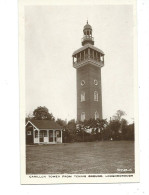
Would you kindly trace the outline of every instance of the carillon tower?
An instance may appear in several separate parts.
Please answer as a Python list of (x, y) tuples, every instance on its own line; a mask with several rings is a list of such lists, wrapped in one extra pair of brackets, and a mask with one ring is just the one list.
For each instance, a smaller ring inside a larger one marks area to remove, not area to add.
[(94, 39), (92, 36), (92, 27), (88, 24), (88, 20), (86, 25), (85, 25), (83, 30), (82, 47), (75, 51), (72, 56), (73, 58), (73, 67), (76, 68), (77, 91), (77, 121), (82, 121), (87, 120), (91, 118), (95, 118), (95, 119), (99, 118), (102, 119), (102, 98), (101, 77), (101, 69), (104, 65), (104, 55), (103, 51), (94, 46)]

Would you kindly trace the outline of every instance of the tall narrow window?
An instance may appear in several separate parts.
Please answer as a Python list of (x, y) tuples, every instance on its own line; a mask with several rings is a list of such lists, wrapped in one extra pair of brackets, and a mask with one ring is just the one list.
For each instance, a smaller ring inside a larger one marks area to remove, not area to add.
[(83, 90), (81, 93), (81, 102), (85, 101), (85, 92)]
[(35, 138), (38, 138), (38, 132), (39, 131), (35, 130)]
[(99, 118), (99, 115), (97, 111), (95, 113), (95, 120)]
[(98, 92), (96, 91), (94, 91), (94, 101), (98, 101)]
[(85, 119), (85, 112), (82, 112), (81, 115), (81, 121), (84, 121)]
[(103, 63), (104, 58), (101, 54), (100, 59)]

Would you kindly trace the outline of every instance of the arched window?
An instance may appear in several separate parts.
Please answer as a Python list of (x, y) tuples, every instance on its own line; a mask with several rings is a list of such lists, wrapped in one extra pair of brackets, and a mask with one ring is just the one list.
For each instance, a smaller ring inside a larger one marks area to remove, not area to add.
[(82, 112), (81, 115), (81, 121), (84, 121), (85, 119), (85, 112)]
[(94, 101), (98, 101), (98, 92), (96, 91), (94, 91)]
[(95, 113), (95, 120), (99, 118), (99, 115), (97, 111)]
[(81, 93), (81, 102), (85, 101), (85, 92), (83, 90)]

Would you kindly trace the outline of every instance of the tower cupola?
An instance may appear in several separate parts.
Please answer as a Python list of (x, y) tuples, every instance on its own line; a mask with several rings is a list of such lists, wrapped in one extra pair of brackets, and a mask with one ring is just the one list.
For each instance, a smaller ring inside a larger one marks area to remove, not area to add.
[(85, 26), (84, 27), (83, 31), (84, 35), (82, 39), (82, 46), (84, 46), (84, 45), (89, 43), (93, 45), (94, 45), (94, 38), (92, 36), (92, 29), (91, 25), (88, 24), (88, 19), (87, 22)]

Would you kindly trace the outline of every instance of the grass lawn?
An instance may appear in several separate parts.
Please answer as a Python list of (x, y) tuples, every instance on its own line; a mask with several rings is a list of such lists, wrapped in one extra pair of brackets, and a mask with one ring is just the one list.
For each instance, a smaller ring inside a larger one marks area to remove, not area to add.
[[(97, 142), (76, 143), (72, 143), (53, 145), (34, 145), (26, 147), (26, 174), (63, 174), (65, 173), (70, 174), (98, 174), (103, 173), (101, 174), (112, 173), (134, 173), (134, 141), (103, 141)], [(121, 171), (116, 169), (128, 169)]]

